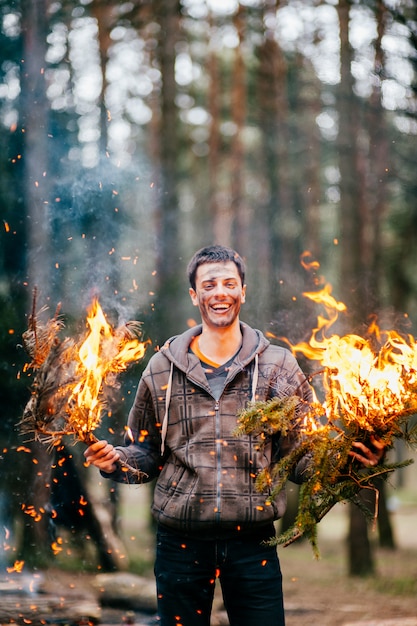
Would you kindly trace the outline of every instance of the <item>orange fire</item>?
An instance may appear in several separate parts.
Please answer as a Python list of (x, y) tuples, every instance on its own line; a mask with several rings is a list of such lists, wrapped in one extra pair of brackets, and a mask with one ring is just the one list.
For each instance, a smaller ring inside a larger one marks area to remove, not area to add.
[(78, 351), (79, 361), (77, 372), (78, 382), (72, 390), (68, 403), (70, 410), (70, 420), (78, 436), (83, 440), (99, 426), (104, 402), (103, 389), (105, 385), (113, 386), (117, 373), (126, 370), (128, 365), (143, 358), (149, 342), (142, 342), (129, 335), (128, 328), (114, 330), (108, 323), (98, 301), (94, 300), (88, 314), (87, 321), (90, 330)]
[(410, 334), (404, 337), (393, 330), (381, 330), (374, 320), (369, 327), (366, 338), (353, 334), (341, 336), (334, 334), (327, 336), (329, 328), (336, 322), (339, 312), (346, 311), (346, 306), (332, 297), (330, 285), (325, 285), (321, 291), (302, 294), (306, 297), (324, 307), (326, 314), (317, 317), (317, 327), (313, 330), (309, 342), (290, 345), (292, 352), (305, 355), (308, 359), (319, 362), (323, 369), (323, 380), (326, 393), (326, 409), (332, 417), (342, 414), (345, 423), (348, 427), (359, 428), (369, 432), (387, 432), (390, 420), (399, 414), (410, 415), (417, 411), (417, 342)]
[(110, 326), (97, 300), (93, 301), (87, 317), (87, 333), (77, 340), (68, 338), (61, 340), (60, 335), (64, 325), (59, 316), (59, 306), (53, 318), (41, 324), (36, 313), (36, 294), (35, 290), (32, 314), (29, 319), (29, 328), (23, 335), (23, 343), (32, 360), (25, 369), (35, 373), (31, 388), (31, 396), (25, 408), (20, 424), (22, 433), (31, 435), (50, 446), (59, 445), (64, 435), (71, 435), (88, 445), (96, 440), (93, 431), (100, 425), (102, 412), (109, 398), (109, 394), (119, 386), (117, 375), (127, 369), (128, 365), (142, 358), (150, 341), (139, 341), (142, 335), (140, 322), (130, 321), (115, 329)]

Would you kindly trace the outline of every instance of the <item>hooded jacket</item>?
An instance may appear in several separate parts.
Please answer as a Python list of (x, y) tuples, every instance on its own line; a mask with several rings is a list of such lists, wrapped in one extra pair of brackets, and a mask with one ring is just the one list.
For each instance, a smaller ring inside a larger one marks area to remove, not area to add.
[[(260, 331), (241, 323), (242, 344), (229, 369), (220, 398), (214, 397), (199, 359), (189, 348), (192, 338), (202, 332), (200, 325), (168, 340), (158, 353), (151, 358), (141, 378), (129, 417), (125, 446), (117, 448), (122, 460), (146, 473), (140, 482), (145, 482), (157, 477), (152, 508), (155, 519), (161, 524), (184, 533), (206, 533), (210, 536), (237, 530), (248, 531), (268, 525), (283, 515), (286, 505), (285, 490), (270, 505), (266, 505), (266, 495), (255, 490), (255, 478), (260, 471), (291, 451), (297, 444), (300, 434), (296, 429), (288, 436), (273, 435), (261, 447), (257, 438), (247, 435), (237, 437), (233, 433), (237, 425), (238, 413), (251, 401), (264, 401), (276, 396), (297, 395), (309, 403), (312, 399), (311, 389), (295, 358), (288, 350), (271, 344)], [(119, 469), (105, 476), (121, 482), (132, 482), (136, 479), (128, 472)], [(301, 461), (293, 480), (300, 483), (305, 466)]]

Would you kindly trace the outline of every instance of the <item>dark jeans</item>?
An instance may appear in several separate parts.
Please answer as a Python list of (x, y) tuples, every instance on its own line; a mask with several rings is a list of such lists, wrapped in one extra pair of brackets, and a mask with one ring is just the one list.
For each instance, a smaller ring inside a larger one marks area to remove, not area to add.
[[(285, 622), (284, 616), (281, 571), (276, 548), (263, 544), (261, 536), (254, 537), (245, 535), (230, 539), (212, 540), (184, 537), (169, 530), (158, 528), (155, 569), (158, 599), (158, 610), (161, 626), (209, 626), (216, 578), (219, 577), (225, 606), (231, 626), (284, 626)], [(264, 538), (271, 537), (272, 530)]]

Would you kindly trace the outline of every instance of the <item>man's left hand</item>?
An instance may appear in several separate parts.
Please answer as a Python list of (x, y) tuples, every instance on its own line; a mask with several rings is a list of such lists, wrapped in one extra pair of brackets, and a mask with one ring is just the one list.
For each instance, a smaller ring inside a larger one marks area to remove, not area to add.
[(349, 455), (360, 462), (366, 467), (375, 467), (381, 460), (385, 451), (385, 444), (375, 437), (372, 434), (370, 438), (371, 448), (359, 441), (353, 442), (352, 446), (356, 449), (350, 451)]

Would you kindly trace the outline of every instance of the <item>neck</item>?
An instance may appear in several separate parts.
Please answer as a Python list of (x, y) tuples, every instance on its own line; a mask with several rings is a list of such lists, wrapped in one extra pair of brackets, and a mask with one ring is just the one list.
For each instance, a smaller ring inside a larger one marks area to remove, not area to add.
[(222, 364), (226, 362), (236, 354), (240, 347), (242, 340), (242, 336), (239, 321), (237, 320), (233, 326), (224, 328), (213, 328), (204, 326), (201, 334), (199, 338), (199, 348), (202, 353), (211, 360), (217, 363)]

